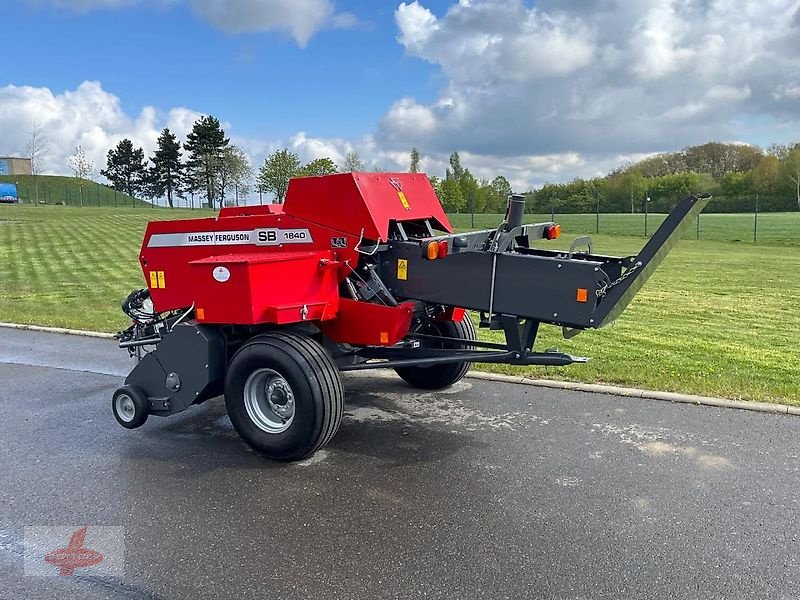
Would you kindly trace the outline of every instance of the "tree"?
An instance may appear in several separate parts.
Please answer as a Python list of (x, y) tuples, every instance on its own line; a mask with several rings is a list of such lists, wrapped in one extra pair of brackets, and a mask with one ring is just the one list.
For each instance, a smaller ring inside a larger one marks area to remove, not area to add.
[(38, 176), (41, 171), (43, 161), (49, 149), (49, 141), (43, 131), (41, 123), (35, 122), (32, 127), (29, 133), (29, 138), (25, 148), (26, 154), (30, 161), (31, 167), (31, 173), (34, 179), (35, 199), (36, 204), (39, 204)]
[(218, 119), (210, 115), (201, 117), (194, 123), (192, 131), (187, 135), (187, 140), (183, 147), (189, 152), (188, 166), (191, 189), (203, 191), (206, 198), (211, 206), (218, 198), (219, 183), (218, 185), (219, 172), (222, 167), (222, 160), (223, 150), (229, 145), (230, 141), (225, 135)]
[(797, 144), (786, 156), (783, 167), (787, 177), (793, 185), (793, 192), (795, 196), (799, 211), (800, 209), (800, 144)]
[(776, 194), (780, 186), (781, 170), (781, 162), (774, 154), (768, 154), (751, 173), (751, 177), (753, 181), (753, 187), (756, 193), (768, 196)]
[(464, 170), (460, 162), (460, 157), (458, 152), (453, 152), (450, 157), (449, 161), (450, 165), (450, 174), (456, 181), (460, 180), (464, 172)]
[(631, 213), (635, 212), (635, 208), (638, 201), (640, 201), (647, 190), (647, 183), (638, 170), (630, 170), (622, 177), (622, 189), (630, 196)]
[(477, 181), (468, 169), (463, 171), (461, 177), (457, 180), (464, 203), (465, 208), (471, 213), (482, 213), (486, 205), (480, 203), (481, 198), (478, 192), (479, 187)]
[(75, 153), (70, 157), (68, 161), (75, 178), (80, 179), (91, 179), (94, 172), (94, 163), (86, 157), (81, 145), (78, 145), (75, 149)]
[(464, 208), (465, 204), (459, 184), (453, 177), (442, 181), (440, 188), (440, 200), (445, 211), (450, 212), (459, 212)]
[(253, 172), (247, 155), (239, 146), (231, 145), (223, 149), (222, 153), (218, 179), (220, 188), (220, 198), (223, 203), (228, 192), (232, 187), (235, 191), (236, 196), (235, 201), (238, 206), (239, 195), (249, 193), (249, 187), (253, 176)]
[(134, 148), (132, 141), (126, 138), (119, 142), (115, 148), (109, 150), (107, 156), (107, 168), (101, 171), (101, 175), (105, 176), (112, 184), (115, 189), (122, 191), (132, 196), (136, 196), (145, 189), (147, 181), (147, 172), (143, 148)]
[(334, 174), (338, 172), (338, 170), (334, 162), (329, 157), (323, 157), (312, 160), (301, 168), (297, 175), (298, 176), (318, 176)]
[(157, 141), (157, 147), (151, 159), (152, 167), (149, 174), (151, 193), (154, 197), (161, 197), (165, 196), (171, 209), (174, 205), (174, 195), (181, 195), (184, 172), (184, 165), (182, 161), (181, 145), (177, 137), (166, 127), (161, 133)]
[(266, 158), (264, 163), (259, 170), (258, 181), (260, 190), (273, 193), (278, 204), (284, 202), (290, 179), (298, 174), (300, 170), (301, 161), (297, 155), (285, 148), (273, 153)]
[(410, 153), (410, 165), (409, 172), (414, 173), (418, 173), (420, 169), (420, 154), (417, 148), (413, 147)]
[(363, 171), (367, 168), (364, 163), (356, 151), (352, 151), (347, 153), (344, 164), (342, 165), (341, 172), (359, 172)]
[(437, 197), (441, 201), (442, 194), (441, 191), (442, 180), (435, 176), (430, 176), (429, 181), (434, 190)]
[(513, 191), (511, 185), (505, 177), (501, 175), (499, 175), (492, 181), (491, 185), (498, 195), (506, 199), (513, 194)]

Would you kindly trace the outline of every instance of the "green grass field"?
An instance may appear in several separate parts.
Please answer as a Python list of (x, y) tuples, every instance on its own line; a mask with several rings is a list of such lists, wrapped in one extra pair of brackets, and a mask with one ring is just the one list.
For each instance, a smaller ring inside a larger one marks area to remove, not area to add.
[[(591, 363), (558, 369), (493, 367), (497, 371), (524, 373), (537, 377), (613, 383), (630, 386), (800, 405), (800, 353), (795, 338), (800, 328), (800, 249), (798, 232), (793, 242), (753, 243), (702, 240), (681, 242), (615, 325), (600, 331), (587, 332), (567, 342), (554, 327), (543, 327), (537, 348), (557, 347), (562, 351), (594, 357)], [(147, 219), (191, 218), (204, 214), (198, 211), (16, 206), (0, 206), (0, 321), (6, 321), (116, 332), (126, 324), (118, 303), (131, 289), (144, 285), (136, 258)], [(643, 238), (619, 234), (595, 236), (596, 252), (633, 254), (643, 245)], [(738, 227), (736, 215), (704, 215), (703, 222), (723, 240), (737, 235), (728, 230)], [(560, 245), (568, 244), (569, 236), (594, 230), (560, 218), (566, 229)], [(767, 215), (778, 222), (800, 224), (798, 215)], [(619, 215), (621, 226), (629, 215)], [(791, 225), (782, 235), (791, 236)]]

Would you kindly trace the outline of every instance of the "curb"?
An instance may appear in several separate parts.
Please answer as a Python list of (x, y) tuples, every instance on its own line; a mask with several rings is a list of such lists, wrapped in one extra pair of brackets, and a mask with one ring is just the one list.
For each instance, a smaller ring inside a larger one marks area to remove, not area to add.
[(778, 414), (800, 415), (800, 407), (753, 401), (743, 401), (720, 398), (660, 391), (655, 391), (599, 384), (591, 384), (563, 381), (536, 379), (520, 376), (507, 375), (488, 372), (468, 371), (467, 377), (483, 380), (568, 390), (621, 396), (699, 405)]
[(114, 335), (108, 333), (61, 328), (22, 324), (0, 322), (0, 327), (21, 330), (27, 330), (80, 336), (87, 337), (109, 339), (113, 339)]
[[(800, 406), (789, 406), (772, 403), (733, 400), (729, 399), (660, 391), (655, 391), (600, 384), (592, 384), (563, 381), (539, 379), (472, 370), (467, 373), (467, 377), (474, 379), (549, 388), (620, 396), (698, 405), (777, 414), (800, 415)], [(31, 325), (0, 322), (0, 327), (21, 330), (26, 330), (107, 339), (113, 339), (113, 335), (108, 333)]]

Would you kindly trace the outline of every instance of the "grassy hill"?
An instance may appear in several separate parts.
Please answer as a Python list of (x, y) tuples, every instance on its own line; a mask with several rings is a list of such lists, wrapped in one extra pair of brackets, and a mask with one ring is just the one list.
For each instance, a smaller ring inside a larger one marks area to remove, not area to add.
[(89, 180), (79, 179), (74, 177), (60, 176), (40, 175), (35, 178), (29, 175), (5, 175), (0, 177), (0, 183), (17, 183), (20, 201), (24, 204), (36, 204), (36, 189), (38, 184), (38, 200), (40, 204), (63, 204), (72, 206), (141, 207), (151, 207), (150, 203), (137, 199), (108, 187)]

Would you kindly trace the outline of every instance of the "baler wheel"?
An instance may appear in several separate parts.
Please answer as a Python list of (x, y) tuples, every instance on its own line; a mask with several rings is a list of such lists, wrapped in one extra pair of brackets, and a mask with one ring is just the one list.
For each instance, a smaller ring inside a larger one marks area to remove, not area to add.
[(148, 417), (149, 411), (149, 402), (135, 387), (126, 385), (117, 389), (114, 393), (112, 399), (112, 411), (119, 424), (128, 429), (134, 429), (139, 427), (145, 423)]
[(248, 445), (271, 459), (285, 461), (300, 460), (312, 454), (329, 442), (339, 428), (343, 414), (344, 394), (339, 372), (330, 355), (319, 343), (308, 337), (290, 332), (275, 331), (257, 336), (248, 341), (236, 352), (229, 365), (225, 385), (225, 398), (228, 415), (235, 429)]
[[(396, 373), (405, 381), (414, 387), (422, 389), (433, 390), (442, 389), (450, 386), (462, 379), (472, 365), (468, 361), (448, 364), (413, 367), (400, 367), (395, 369)], [(465, 314), (462, 322), (448, 321), (428, 321), (415, 331), (415, 333), (435, 335), (472, 341), (476, 340), (476, 332), (469, 315)], [(462, 349), (470, 349), (470, 346), (461, 346), (457, 344), (444, 342), (436, 344), (426, 344), (432, 347)]]

